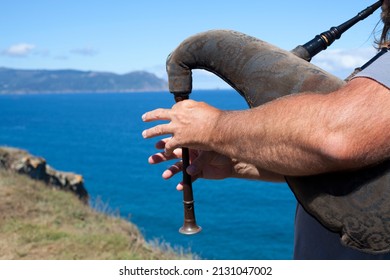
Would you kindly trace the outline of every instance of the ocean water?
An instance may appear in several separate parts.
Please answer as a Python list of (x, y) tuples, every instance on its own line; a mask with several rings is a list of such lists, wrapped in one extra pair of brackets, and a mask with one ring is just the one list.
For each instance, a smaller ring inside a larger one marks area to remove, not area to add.
[[(62, 94), (0, 95), (0, 145), (19, 147), (46, 159), (48, 163), (56, 169), (82, 174), (92, 201), (101, 200), (113, 211), (136, 224), (147, 239), (167, 243), (173, 247), (191, 251), (201, 258), (222, 260), (233, 259), (248, 260), (271, 259), (292, 259), (293, 225), (296, 202), (286, 184), (280, 184), (234, 179), (213, 181), (207, 180), (198, 180), (193, 184), (197, 222), (203, 229), (200, 234), (189, 236), (182, 235), (177, 231), (183, 223), (182, 193), (174, 189), (181, 176), (168, 180), (162, 180), (161, 173), (171, 164), (148, 165), (147, 158), (156, 151), (154, 145), (157, 139), (144, 140), (141, 135), (141, 131), (153, 125), (141, 122), (141, 116), (144, 112), (160, 107), (170, 108), (174, 103), (172, 95), (167, 92), (150, 92), (152, 93), (110, 94)], [(205, 101), (219, 108), (231, 110), (248, 108), (245, 102), (235, 91), (225, 90), (196, 91), (189, 96), (196, 100)]]

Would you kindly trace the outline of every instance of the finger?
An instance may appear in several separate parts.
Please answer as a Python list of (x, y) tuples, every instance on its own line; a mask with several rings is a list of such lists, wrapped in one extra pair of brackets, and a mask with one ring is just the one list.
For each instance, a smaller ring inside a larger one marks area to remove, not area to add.
[(172, 138), (170, 137), (162, 139), (155, 144), (155, 147), (158, 149), (164, 149), (165, 147), (166, 142), (167, 142)]
[(179, 159), (182, 157), (182, 153), (181, 149), (175, 149), (172, 154), (168, 155), (167, 155), (164, 153), (157, 153), (153, 155), (148, 158), (148, 163), (151, 164), (157, 164), (166, 161), (174, 159)]
[(174, 137), (173, 136), (170, 140), (165, 143), (164, 153), (168, 156), (170, 156), (176, 149), (180, 147), (179, 143), (178, 143)]
[[(186, 184), (183, 183), (185, 182), (180, 182), (176, 187), (176, 188), (178, 191), (182, 191), (186, 185)], [(194, 182), (200, 177), (197, 176), (193, 176), (195, 177), (191, 177), (191, 181)]]
[(182, 191), (184, 188), (184, 184), (185, 183), (181, 182), (176, 186), (176, 188), (178, 191)]
[(145, 138), (145, 139), (154, 137), (158, 136), (173, 133), (170, 131), (170, 127), (169, 124), (161, 124), (145, 130), (142, 133), (143, 138)]
[(142, 120), (145, 122), (147, 122), (159, 120), (170, 120), (170, 113), (169, 115), (170, 109), (165, 109), (159, 108), (161, 109), (156, 109), (152, 111), (150, 111), (142, 115)]
[(215, 156), (215, 154), (211, 152), (201, 152), (198, 157), (194, 159), (190, 165), (190, 166), (187, 167), (187, 172), (192, 176), (199, 175), (202, 171), (204, 166), (208, 164), (212, 161)]
[(183, 163), (180, 161), (178, 162), (177, 162), (173, 165), (168, 168), (168, 169), (163, 172), (162, 177), (165, 179), (169, 179), (173, 177), (175, 175), (181, 171), (182, 171), (183, 167)]

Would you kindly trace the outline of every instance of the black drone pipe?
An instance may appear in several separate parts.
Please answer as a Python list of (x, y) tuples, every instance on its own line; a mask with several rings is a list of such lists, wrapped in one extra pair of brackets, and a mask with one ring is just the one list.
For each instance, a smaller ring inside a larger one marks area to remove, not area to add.
[(340, 25), (336, 27), (333, 27), (326, 31), (316, 36), (312, 40), (301, 46), (297, 46), (292, 52), (298, 56), (306, 60), (306, 61), (310, 61), (315, 55), (324, 50), (329, 46), (336, 40), (340, 38), (342, 34), (353, 26), (358, 22), (366, 18), (377, 10), (382, 4), (384, 0), (381, 0), (368, 7), (359, 13), (354, 17)]

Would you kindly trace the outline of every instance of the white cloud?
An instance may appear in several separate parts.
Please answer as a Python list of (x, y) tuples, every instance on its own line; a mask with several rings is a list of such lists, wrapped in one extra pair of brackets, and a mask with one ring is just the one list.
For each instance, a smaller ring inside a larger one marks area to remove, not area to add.
[(4, 50), (2, 52), (3, 55), (17, 57), (23, 57), (28, 55), (31, 54), (31, 53), (35, 47), (35, 45), (26, 43), (20, 43), (11, 46)]
[(85, 56), (93, 56), (97, 55), (98, 51), (95, 49), (91, 47), (83, 47), (81, 48), (77, 48), (70, 50), (71, 53), (80, 55)]
[(312, 63), (325, 70), (335, 75), (344, 77), (351, 72), (356, 68), (361, 66), (367, 62), (371, 58), (375, 55), (375, 48), (365, 48), (363, 49), (354, 49), (350, 50), (342, 49), (327, 50), (320, 53), (312, 59)]
[(64, 55), (58, 55), (53, 57), (55, 58), (53, 59), (58, 60), (67, 60), (70, 58), (68, 56)]

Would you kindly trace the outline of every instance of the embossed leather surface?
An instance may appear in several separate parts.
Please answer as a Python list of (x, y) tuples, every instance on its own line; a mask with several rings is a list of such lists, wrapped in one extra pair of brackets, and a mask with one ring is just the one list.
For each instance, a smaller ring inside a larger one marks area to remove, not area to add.
[(286, 178), (289, 185), (296, 197), (301, 203), (305, 210), (311, 214), (330, 230), (340, 233), (341, 241), (344, 245), (358, 249), (365, 252), (374, 253), (385, 253), (390, 251), (390, 160), (380, 164), (363, 169), (352, 171), (335, 173), (304, 177), (290, 177)]

